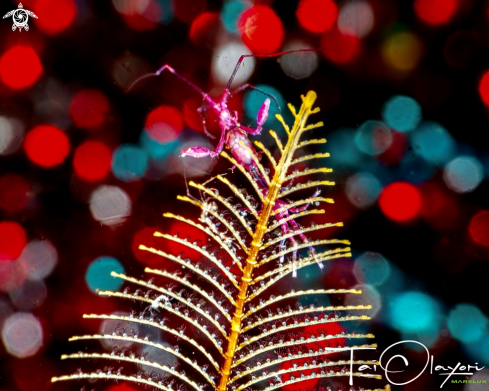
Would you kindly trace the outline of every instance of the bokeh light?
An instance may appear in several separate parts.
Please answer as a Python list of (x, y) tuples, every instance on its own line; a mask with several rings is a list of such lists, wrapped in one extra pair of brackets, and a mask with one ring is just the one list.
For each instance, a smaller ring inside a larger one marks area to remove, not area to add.
[(69, 108), (70, 115), (77, 127), (88, 130), (94, 129), (102, 125), (106, 120), (109, 110), (109, 104), (106, 97), (98, 90), (84, 89), (75, 95), (71, 103), (70, 110)]
[(69, 140), (65, 133), (56, 127), (51, 125), (39, 125), (28, 132), (25, 138), (24, 147), (26, 153), (30, 160), (36, 164), (48, 168), (61, 164), (69, 154), (70, 150), (70, 145)]
[(369, 310), (365, 310), (366, 314), (372, 318), (376, 316), (382, 308), (382, 298), (376, 287), (368, 284), (359, 284), (352, 287), (352, 289), (360, 290), (363, 294), (349, 294), (345, 295), (344, 305), (355, 306), (365, 305), (370, 305), (373, 307)]
[(360, 42), (358, 37), (341, 33), (336, 26), (322, 33), (320, 45), (323, 50), (323, 56), (330, 61), (337, 64), (345, 64), (351, 62), (356, 58), (360, 51)]
[(90, 290), (95, 293), (106, 290), (116, 291), (123, 285), (124, 280), (114, 277), (110, 275), (112, 271), (119, 273), (124, 273), (125, 271), (120, 261), (113, 257), (107, 256), (102, 256), (95, 259), (89, 266), (86, 271), (85, 280)]
[(415, 100), (409, 97), (397, 95), (391, 98), (385, 103), (382, 112), (382, 116), (386, 124), (390, 127), (397, 130), (405, 132), (415, 129), (419, 124), (421, 120), (421, 107)]
[(360, 172), (351, 176), (346, 183), (345, 192), (348, 199), (355, 207), (362, 209), (366, 209), (375, 203), (382, 189), (382, 186), (378, 179), (372, 174)]
[(148, 157), (145, 151), (137, 146), (133, 145), (122, 145), (114, 151), (112, 158), (112, 171), (115, 177), (126, 182), (132, 182), (141, 179), (144, 175), (148, 167)]
[(237, 33), (239, 30), (238, 23), (241, 15), (244, 11), (252, 6), (251, 2), (239, 0), (229, 0), (224, 3), (221, 12), (221, 16), (222, 22), (224, 26), (229, 32), (233, 33)]
[[(204, 245), (207, 241), (207, 235), (199, 229), (188, 224), (180, 221), (175, 221), (171, 226), (168, 233), (171, 235), (177, 235), (181, 239), (187, 238), (190, 243), (197, 241), (199, 245)], [(192, 261), (196, 261), (200, 259), (202, 255), (198, 252), (194, 250), (190, 249), (186, 246), (175, 241), (168, 241), (167, 245), (171, 254), (177, 255), (184, 252), (183, 257), (189, 257)]]
[(7, 174), (0, 177), (0, 206), (6, 213), (13, 214), (19, 212), (25, 207), (32, 195), (32, 189), (30, 183), (21, 176), (16, 174)]
[(109, 172), (111, 167), (111, 157), (112, 157), (110, 149), (104, 144), (98, 141), (86, 141), (77, 147), (74, 154), (73, 164), (76, 174), (81, 178), (88, 181), (98, 181), (104, 179)]
[(450, 311), (448, 318), (448, 327), (452, 336), (458, 340), (467, 343), (474, 342), (481, 338), (484, 332), (487, 331), (489, 324), (489, 319), (473, 304), (464, 303), (462, 304), (458, 304), (454, 309)]
[(479, 186), (484, 176), (483, 166), (479, 160), (472, 156), (460, 156), (449, 162), (444, 168), (443, 177), (446, 184), (449, 188), (458, 193), (472, 192)]
[(356, 259), (353, 270), (355, 276), (360, 283), (365, 283), (371, 285), (381, 285), (389, 276), (390, 269), (388, 261), (379, 253), (373, 252), (366, 252)]
[(411, 183), (422, 183), (427, 181), (433, 177), (436, 171), (436, 167), (432, 163), (428, 162), (418, 155), (410, 153), (407, 153), (403, 158), (400, 163), (398, 167), (398, 178), (407, 181)]
[(297, 18), (301, 26), (307, 30), (314, 33), (321, 33), (331, 28), (338, 18), (338, 7), (333, 0), (300, 0), (296, 13)]
[(379, 121), (367, 120), (358, 129), (355, 140), (357, 147), (363, 152), (372, 156), (380, 154), (388, 149), (392, 143), (393, 138), (391, 130)]
[(0, 260), (13, 260), (17, 259), (26, 245), (26, 235), (25, 231), (22, 226), (15, 222), (6, 221), (2, 221), (0, 224)]
[[(236, 65), (241, 55), (251, 54), (250, 50), (244, 45), (240, 43), (231, 42), (216, 49), (213, 55), (211, 69), (213, 81), (220, 85), (226, 85), (231, 76)], [(234, 88), (246, 82), (252, 74), (255, 68), (255, 58), (246, 58), (244, 61), (245, 66), (241, 65), (234, 79), (233, 84)]]
[(470, 232), (472, 239), (478, 243), (483, 244), (481, 245), (489, 246), (489, 211), (485, 210), (476, 214), (471, 220), (469, 227)]
[(380, 196), (379, 203), (381, 209), (384, 214), (391, 219), (398, 222), (403, 222), (411, 220), (415, 218), (420, 210), (421, 206), (421, 197), (419, 191), (412, 185), (406, 182), (394, 182), (384, 188)]
[(152, 0), (113, 0), (112, 2), (117, 11), (121, 14), (126, 24), (135, 31), (146, 31), (155, 27), (162, 17), (162, 10), (158, 1)]
[(481, 79), (479, 83), (478, 89), (480, 94), (481, 98), (485, 105), (489, 106), (489, 70), (486, 70)]
[(31, 47), (27, 46), (16, 45), (9, 48), (0, 58), (0, 78), (3, 83), (13, 89), (20, 89), (28, 87), (35, 83), (42, 74), (43, 70), (39, 57), (35, 50)]
[(148, 133), (149, 137), (161, 144), (164, 144), (174, 140), (180, 133), (183, 128), (183, 118), (179, 110), (171, 106), (159, 106), (151, 111), (148, 115), (145, 122), (145, 131)]
[(90, 197), (90, 210), (94, 219), (106, 225), (115, 225), (125, 220), (125, 218), (131, 214), (131, 201), (128, 195), (121, 188), (114, 186), (102, 185), (93, 192)]
[(39, 17), (35, 21), (37, 28), (47, 34), (53, 35), (61, 32), (71, 25), (76, 16), (77, 12), (76, 4), (74, 0), (36, 0), (33, 5), (33, 11)]
[(263, 5), (256, 5), (244, 11), (241, 16), (238, 24), (242, 35), (242, 39), (245, 45), (253, 52), (258, 54), (275, 53), (281, 46), (284, 33), (282, 22), (276, 14), (270, 7)]
[(23, 311), (29, 311), (40, 307), (44, 302), (47, 296), (47, 288), (43, 280), (25, 280), (23, 284), (20, 287), (9, 292), (10, 297), (12, 302), (17, 309)]
[(12, 261), (6, 260), (2, 260), (0, 257), (0, 291), (9, 292), (20, 287), (23, 283), (27, 277), (27, 271), (23, 262), (19, 259)]
[(427, 333), (432, 331), (433, 327), (437, 325), (441, 310), (439, 305), (434, 299), (427, 295), (419, 292), (406, 292), (394, 297), (389, 307), (389, 317), (392, 327), (401, 332), (410, 333)]
[(161, 143), (156, 140), (152, 138), (145, 132), (141, 132), (139, 142), (141, 146), (151, 159), (161, 161), (177, 150), (179, 150), (179, 142), (175, 140), (175, 141), (167, 143)]
[(109, 387), (106, 391), (136, 391), (134, 388), (129, 386), (125, 384), (122, 384), (118, 385), (113, 385)]
[(4, 117), (0, 116), (0, 155), (9, 155), (17, 151), (22, 144), (24, 137), (24, 127), (22, 123), (16, 119)]
[(215, 40), (221, 26), (220, 22), (220, 18), (218, 13), (210, 12), (203, 12), (193, 21), (189, 32), (189, 36), (191, 40), (194, 44), (198, 46), (202, 46), (213, 47)]
[(9, 354), (19, 358), (29, 357), (35, 355), (43, 345), (43, 330), (40, 322), (32, 313), (18, 312), (11, 315), (5, 322), (2, 332), (2, 338), (5, 348)]
[(407, 72), (413, 70), (419, 63), (423, 54), (423, 45), (421, 41), (414, 33), (402, 31), (393, 34), (387, 38), (382, 47), (382, 54), (386, 63), (393, 69), (402, 72)]
[(445, 24), (451, 20), (456, 13), (458, 6), (458, 0), (415, 0), (414, 5), (414, 9), (419, 19), (428, 24), (435, 25), (440, 25)]
[(163, 258), (156, 254), (151, 253), (151, 252), (139, 249), (139, 246), (142, 244), (148, 247), (155, 248), (161, 248), (161, 244), (167, 244), (159, 238), (155, 237), (154, 234), (157, 231), (162, 232), (158, 228), (146, 227), (137, 232), (133, 237), (132, 241), (131, 248), (136, 258), (143, 263), (155, 267), (153, 266), (161, 265)]
[(410, 134), (411, 145), (416, 152), (426, 160), (437, 165), (444, 165), (451, 159), (454, 154), (456, 149), (456, 145), (455, 141), (447, 130), (439, 124), (435, 122), (423, 122), (417, 129)]
[(58, 261), (58, 254), (56, 249), (50, 241), (46, 240), (35, 240), (28, 243), (25, 247), (20, 256), (20, 258), (28, 274), (28, 278), (31, 280), (40, 280), (45, 278), (51, 274), (55, 267)]
[(343, 128), (333, 131), (328, 135), (327, 142), (323, 147), (323, 152), (329, 152), (330, 156), (328, 160), (329, 165), (341, 170), (348, 169), (357, 169), (361, 163), (364, 156), (356, 146), (355, 140), (356, 134), (356, 130), (347, 128)]
[[(296, 53), (292, 53), (285, 55), (280, 58), (280, 66), (286, 75), (294, 79), (299, 80), (309, 77), (318, 67), (318, 54), (315, 52), (300, 52)], [(286, 51), (295, 50), (308, 48), (307, 44), (301, 41), (289, 41), (282, 50)]]
[(355, 37), (363, 38), (367, 36), (373, 28), (375, 19), (372, 7), (368, 1), (362, 0), (356, 0), (345, 3), (340, 9), (338, 19), (338, 28), (343, 34), (357, 36)]

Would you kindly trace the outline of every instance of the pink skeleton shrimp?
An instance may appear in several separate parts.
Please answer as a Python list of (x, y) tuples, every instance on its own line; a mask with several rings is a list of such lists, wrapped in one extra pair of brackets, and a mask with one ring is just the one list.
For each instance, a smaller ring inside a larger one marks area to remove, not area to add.
[[(270, 102), (269, 98), (273, 99), (276, 105), (280, 109), (277, 99), (273, 95), (259, 89), (248, 83), (230, 92), (231, 85), (241, 64), (246, 57), (275, 57), (294, 52), (316, 51), (320, 49), (302, 49), (270, 54), (258, 54), (242, 55), (238, 61), (219, 102), (215, 102), (209, 95), (193, 83), (178, 73), (166, 63), (155, 72), (144, 75), (134, 81), (129, 88), (128, 91), (138, 82), (147, 77), (160, 75), (164, 70), (168, 70), (196, 90), (202, 97), (206, 104), (197, 110), (202, 121), (205, 134), (212, 138), (216, 138), (207, 131), (203, 110), (213, 109), (219, 117), (219, 125), (221, 129), (220, 139), (214, 151), (200, 146), (193, 147), (182, 150), (182, 156), (189, 156), (200, 158), (209, 156), (215, 158), (219, 156), (225, 146), (229, 149), (236, 161), (244, 167), (256, 181), (264, 196), (268, 193), (268, 187), (265, 180), (259, 171), (251, 155), (259, 156), (248, 138), (248, 134), (257, 135), (261, 133), (262, 128), (268, 117)], [(257, 114), (257, 125), (256, 129), (244, 126), (238, 122), (238, 112), (231, 113), (227, 104), (228, 99), (249, 88), (253, 89), (267, 96)], [(287, 207), (287, 202), (277, 200), (273, 210), (282, 209), (277, 215), (277, 221), (285, 220), (281, 224), (281, 229), (284, 236), (292, 232), (297, 232), (302, 241), (308, 245), (309, 239), (300, 231), (300, 227), (294, 219), (286, 220), (290, 213), (299, 213), (307, 209), (310, 203), (304, 205), (298, 208)], [(293, 247), (292, 257), (293, 269), (293, 276), (297, 277), (296, 268), (298, 244), (294, 236), (288, 238)], [(315, 249), (309, 244), (308, 249), (322, 270), (323, 264), (317, 260)], [(282, 239), (279, 246), (279, 251), (284, 251), (286, 239)], [(311, 198), (312, 200), (319, 195), (321, 191), (316, 191)], [(284, 260), (284, 254), (278, 259), (281, 264)]]

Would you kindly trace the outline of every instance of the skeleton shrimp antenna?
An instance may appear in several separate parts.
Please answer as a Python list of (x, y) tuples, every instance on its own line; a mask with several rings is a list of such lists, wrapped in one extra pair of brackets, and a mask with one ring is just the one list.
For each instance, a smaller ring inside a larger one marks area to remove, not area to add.
[(226, 89), (229, 90), (239, 68), (244, 59), (248, 57), (266, 58), (277, 57), (286, 54), (299, 52), (316, 51), (323, 51), (323, 49), (300, 49), (296, 50), (293, 50), (270, 54), (252, 54), (244, 55), (240, 56), (240, 57), (232, 74), (231, 77), (228, 82)]

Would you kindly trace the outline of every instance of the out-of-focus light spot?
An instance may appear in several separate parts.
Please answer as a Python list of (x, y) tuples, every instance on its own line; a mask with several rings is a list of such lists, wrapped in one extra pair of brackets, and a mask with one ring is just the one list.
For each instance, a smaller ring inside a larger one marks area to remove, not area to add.
[(167, 157), (178, 148), (179, 142), (175, 141), (167, 143), (161, 143), (153, 139), (145, 132), (141, 132), (139, 142), (141, 146), (145, 151), (149, 157), (155, 160), (160, 161)]
[(0, 116), (0, 155), (8, 155), (16, 152), (21, 145), (24, 137), (24, 127), (22, 123), (16, 119), (8, 118)]
[(162, 16), (162, 11), (158, 2), (153, 0), (113, 0), (112, 2), (117, 11), (122, 14), (124, 20), (128, 26), (137, 31), (145, 31), (154, 28), (160, 20)]
[[(263, 94), (255, 90), (248, 90), (244, 98), (243, 104), (245, 113), (248, 118), (255, 120), (258, 112), (261, 106), (267, 97)], [(273, 87), (266, 85), (259, 84), (255, 86), (255, 87), (268, 93), (274, 96), (277, 100), (281, 108), (285, 107), (285, 102), (283, 97), (279, 91)], [(276, 120), (275, 116), (279, 111), (274, 101), (271, 99), (269, 111), (269, 115), (266, 123), (270, 124), (272, 121)], [(252, 127), (256, 126), (253, 123), (251, 126)]]
[(484, 176), (483, 167), (479, 160), (471, 156), (461, 156), (454, 159), (447, 164), (444, 169), (443, 177), (446, 184), (449, 188), (458, 193), (464, 193), (473, 191), (479, 186)]
[(328, 137), (327, 142), (322, 148), (324, 152), (330, 152), (329, 164), (336, 169), (355, 169), (360, 165), (364, 155), (357, 149), (355, 142), (356, 130), (344, 128), (333, 131)]
[(95, 259), (88, 267), (85, 277), (86, 282), (90, 290), (95, 293), (106, 290), (117, 291), (123, 284), (124, 280), (111, 276), (111, 272), (124, 273), (125, 271), (120, 261), (113, 257), (107, 256), (102, 256)]
[(338, 28), (343, 34), (357, 36), (355, 37), (363, 38), (367, 36), (374, 26), (374, 13), (371, 5), (367, 1), (361, 0), (357, 0), (347, 3), (341, 7), (338, 18)]
[(18, 288), (9, 292), (10, 297), (14, 305), (18, 310), (25, 311), (29, 311), (39, 307), (43, 304), (47, 296), (47, 289), (45, 283), (41, 280), (39, 281), (25, 280), (21, 287)]
[[(131, 323), (126, 321), (122, 321), (111, 319), (106, 319), (100, 324), (99, 333), (103, 335), (106, 334), (112, 334), (115, 328), (119, 327), (134, 330), (133, 333), (139, 333), (141, 329), (137, 323)], [(128, 341), (118, 340), (102, 339), (98, 342), (107, 350), (111, 350), (115, 347), (122, 348), (128, 348), (134, 343), (128, 339)], [(124, 312), (120, 311), (112, 312), (112, 315), (129, 316), (129, 313)], [(156, 330), (155, 335), (157, 339), (158, 332)], [(121, 281), (121, 279), (117, 279)], [(109, 274), (110, 277), (110, 271)]]
[(188, 156), (182, 158), (180, 155), (180, 151), (191, 147), (200, 146), (214, 151), (215, 146), (207, 138), (197, 137), (198, 133), (192, 132), (194, 133), (187, 133), (188, 136), (183, 139), (187, 140), (181, 143), (178, 150), (174, 154), (170, 155), (166, 165), (166, 173), (169, 174), (174, 174), (172, 173), (183, 175), (185, 174), (187, 178), (195, 178), (204, 176), (208, 176), (208, 174), (213, 168), (216, 163), (216, 159), (208, 157), (198, 159), (198, 164), (196, 164), (196, 158)]
[(0, 78), (4, 84), (13, 89), (22, 89), (30, 86), (36, 82), (43, 72), (43, 68), (38, 55), (35, 50), (31, 47), (16, 45), (7, 50), (0, 58)]
[(413, 70), (418, 64), (422, 57), (423, 51), (423, 46), (421, 41), (415, 34), (408, 32), (399, 32), (390, 36), (384, 43), (382, 47), (382, 54), (387, 64), (395, 70), (405, 72)]
[(241, 15), (244, 11), (252, 6), (251, 2), (246, 1), (236, 0), (231, 0), (224, 3), (221, 12), (221, 16), (222, 22), (224, 26), (228, 31), (232, 33), (236, 33), (239, 31), (238, 24)]
[(77, 127), (84, 129), (91, 130), (100, 126), (105, 122), (109, 109), (109, 104), (106, 97), (101, 92), (97, 90), (84, 89), (76, 94), (73, 99), (69, 111), (71, 116)]
[(378, 179), (373, 175), (369, 173), (357, 173), (350, 177), (347, 182), (345, 189), (345, 192), (349, 201), (355, 206), (360, 209), (366, 209), (375, 203), (382, 189), (382, 186)]
[(141, 179), (144, 175), (148, 167), (148, 157), (144, 150), (134, 145), (123, 145), (118, 147), (113, 154), (112, 161), (112, 170), (114, 175), (119, 179), (126, 182), (129, 182)]
[(136, 79), (143, 74), (147, 73), (147, 67), (144, 60), (141, 58), (132, 54), (126, 54), (114, 61), (112, 68), (112, 73), (111, 73), (113, 81), (122, 89), (127, 90)]
[(125, 218), (131, 214), (131, 201), (128, 195), (121, 189), (119, 187), (103, 185), (97, 188), (92, 194), (90, 198), (90, 209), (94, 219), (106, 225), (115, 225), (125, 220)]
[[(315, 52), (300, 52), (296, 53), (292, 53), (284, 55), (280, 58), (280, 65), (285, 74), (290, 77), (297, 80), (303, 79), (308, 77), (317, 69), (318, 63), (318, 54)], [(307, 44), (300, 41), (291, 41), (286, 44), (283, 50), (285, 51), (303, 49), (308, 48)]]
[(2, 339), (5, 347), (8, 353), (16, 357), (21, 358), (29, 357), (36, 354), (43, 344), (43, 330), (40, 321), (31, 313), (18, 312), (11, 315), (5, 322), (2, 332)]
[(376, 156), (376, 159), (384, 165), (390, 167), (394, 167), (398, 165), (405, 156), (408, 142), (408, 138), (406, 134), (395, 130), (391, 130), (392, 136), (392, 140), (391, 144), (388, 149), (381, 154)]
[(296, 15), (301, 26), (307, 30), (314, 33), (321, 33), (331, 28), (338, 18), (338, 7), (333, 0), (301, 0), (296, 11)]
[(391, 130), (379, 121), (368, 120), (359, 127), (355, 139), (357, 147), (363, 152), (373, 156), (380, 154), (389, 148), (393, 139)]
[(469, 304), (458, 304), (450, 313), (448, 319), (448, 327), (452, 336), (461, 341), (467, 343), (474, 342), (481, 338), (489, 323), (488, 319), (475, 305)]
[(426, 160), (437, 165), (443, 165), (449, 161), (455, 153), (456, 143), (448, 131), (443, 127), (437, 123), (433, 122), (423, 122), (416, 130), (411, 133), (411, 144), (415, 151)]
[(178, 109), (170, 106), (160, 106), (151, 111), (148, 115), (145, 122), (145, 130), (150, 138), (162, 144), (164, 144), (174, 140), (180, 133), (183, 127), (183, 119), (181, 114)]
[(489, 106), (489, 70), (487, 70), (483, 75), (479, 83), (479, 93), (485, 105)]
[(482, 41), (475, 31), (458, 30), (449, 37), (448, 37), (444, 47), (444, 51), (443, 51), (445, 59), (449, 65), (455, 68), (462, 69), (469, 67), (478, 57), (483, 47)]
[(98, 141), (86, 141), (76, 148), (73, 160), (73, 164), (76, 174), (81, 178), (88, 181), (98, 181), (104, 179), (110, 170), (111, 166), (111, 151), (106, 145)]
[(360, 283), (364, 283), (372, 285), (380, 285), (388, 278), (390, 270), (389, 263), (380, 253), (370, 252), (366, 252), (356, 259), (353, 270), (354, 275)]
[(32, 190), (30, 184), (22, 176), (15, 174), (6, 174), (0, 178), (0, 208), (1, 208), (8, 213), (13, 214), (22, 210), (32, 196)]
[(382, 116), (387, 125), (394, 129), (405, 132), (415, 129), (419, 124), (421, 120), (421, 108), (415, 100), (406, 96), (394, 96), (385, 103), (382, 112)]
[(153, 234), (157, 231), (161, 232), (162, 231), (156, 228), (152, 228), (146, 227), (136, 233), (133, 238), (131, 247), (133, 252), (137, 259), (145, 264), (152, 266), (156, 266), (161, 265), (161, 257), (148, 251), (140, 250), (139, 247), (142, 244), (148, 247), (157, 248), (161, 248), (161, 238), (156, 238)]
[(418, 190), (410, 184), (405, 182), (394, 182), (384, 188), (380, 196), (379, 203), (381, 210), (386, 216), (395, 221), (402, 222), (414, 219), (417, 215), (421, 207), (421, 197)]
[(10, 300), (6, 299), (8, 298), (0, 298), (0, 331), (3, 327), (3, 325), (6, 319), (13, 313), (13, 309), (10, 304)]
[[(247, 47), (240, 43), (232, 42), (218, 48), (214, 53), (212, 64), (212, 77), (215, 82), (220, 85), (226, 85), (241, 55), (252, 54)], [(247, 81), (252, 74), (255, 68), (255, 58), (246, 58), (241, 65), (233, 81), (233, 85), (240, 85)]]
[(169, 23), (173, 20), (174, 14), (172, 3), (172, 0), (157, 0), (157, 2), (161, 8), (161, 12), (160, 23), (164, 23), (165, 24)]
[(414, 333), (419, 332), (421, 333), (431, 331), (434, 324), (438, 322), (438, 318), (441, 312), (439, 305), (434, 299), (424, 294), (416, 292), (406, 292), (395, 297), (390, 304), (389, 309), (389, 316), (392, 327), (401, 332)]
[(354, 289), (361, 290), (363, 294), (349, 294), (345, 295), (344, 304), (349, 306), (370, 305), (373, 307), (369, 310), (365, 310), (368, 315), (373, 318), (378, 314), (382, 307), (382, 302), (380, 294), (374, 286), (366, 284), (360, 284), (351, 288)]
[[(170, 235), (177, 235), (181, 239), (187, 238), (190, 243), (195, 243), (193, 242), (198, 241), (198, 245), (205, 245), (207, 238), (206, 234), (199, 229), (188, 224), (180, 221), (175, 221), (171, 226), (169, 232)], [(177, 255), (183, 252), (183, 257), (188, 257), (193, 261), (197, 261), (202, 255), (198, 252), (185, 246), (184, 245), (174, 241), (168, 241), (167, 244), (171, 254)]]
[(31, 161), (43, 167), (52, 167), (61, 164), (69, 154), (70, 150), (70, 144), (68, 138), (64, 132), (52, 125), (39, 125), (30, 131), (26, 136), (24, 144), (24, 148), (27, 155)]
[[(485, 391), (484, 388), (486, 388), (486, 384), (489, 384), (489, 369), (483, 369), (483, 370), (475, 372), (473, 375), (467, 378), (467, 384), (465, 384), (463, 391)], [(487, 354), (485, 357), (486, 361), (486, 366), (489, 361)], [(489, 345), (486, 345), (488, 349)], [(487, 351), (485, 352), (489, 352), (489, 348)]]
[(47, 240), (36, 240), (28, 243), (21, 254), (20, 258), (26, 269), (30, 280), (40, 280), (49, 276), (54, 269), (58, 261), (58, 256), (56, 248)]
[(200, 46), (205, 46), (212, 47), (219, 30), (220, 24), (220, 19), (219, 14), (210, 12), (204, 12), (199, 15), (192, 23), (189, 34), (190, 39), (195, 45)]
[(376, 159), (370, 158), (366, 156), (362, 163), (361, 168), (362, 172), (369, 173), (373, 175), (378, 179), (382, 186), (385, 186), (395, 181), (396, 179), (396, 172), (394, 168), (388, 167), (381, 163)]
[(452, 19), (456, 12), (458, 7), (458, 0), (415, 0), (414, 5), (414, 9), (419, 19), (428, 24), (435, 25), (440, 25), (444, 24), (448, 22)]
[(51, 35), (59, 33), (69, 27), (75, 18), (77, 11), (75, 0), (36, 0), (33, 6), (33, 11), (39, 17), (35, 21), (37, 27), (45, 33)]
[(16, 259), (15, 261), (3, 260), (0, 257), (0, 291), (9, 292), (20, 287), (23, 283), (27, 277), (27, 271), (24, 264), (20, 259)]
[(256, 5), (243, 12), (238, 23), (242, 35), (242, 39), (245, 45), (253, 52), (259, 54), (274, 53), (280, 48), (284, 33), (283, 26), (280, 19), (270, 7), (262, 5)]
[(485, 246), (489, 246), (489, 211), (484, 210), (478, 213), (471, 219), (470, 226), (469, 230), (473, 240)]
[(413, 183), (420, 183), (425, 182), (431, 178), (432, 178), (436, 171), (436, 167), (432, 164), (426, 161), (421, 157), (414, 154), (408, 153), (402, 160), (398, 168), (398, 174), (400, 179)]
[(207, 4), (206, 0), (173, 0), (172, 3), (176, 18), (177, 18), (183, 22), (189, 24), (200, 14), (207, 8)]
[(345, 64), (354, 60), (357, 56), (360, 50), (360, 42), (358, 37), (341, 33), (335, 26), (322, 34), (320, 46), (323, 50), (323, 55), (331, 62), (339, 64)]
[(26, 234), (22, 226), (14, 222), (2, 221), (4, 222), (0, 222), (0, 261), (5, 260), (12, 260), (17, 259), (26, 245)]

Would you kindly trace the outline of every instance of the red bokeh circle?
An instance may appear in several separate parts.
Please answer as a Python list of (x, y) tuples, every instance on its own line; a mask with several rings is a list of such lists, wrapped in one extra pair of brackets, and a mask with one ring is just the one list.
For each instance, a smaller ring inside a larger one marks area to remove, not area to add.
[(489, 211), (484, 210), (478, 213), (472, 218), (469, 227), (469, 231), (473, 240), (476, 242), (485, 246), (489, 246)]
[(37, 0), (33, 6), (33, 12), (39, 17), (35, 21), (37, 27), (42, 31), (47, 34), (53, 35), (61, 32), (71, 25), (76, 16), (77, 11), (75, 0)]
[(0, 78), (4, 84), (13, 89), (22, 89), (30, 86), (41, 76), (43, 69), (39, 57), (36, 52), (32, 47), (16, 45), (6, 51), (0, 58)]
[[(178, 236), (181, 240), (189, 236), (188, 240), (191, 244), (199, 239), (198, 245), (200, 246), (205, 244), (207, 240), (207, 235), (199, 229), (188, 224), (180, 221), (175, 221), (171, 226), (169, 232), (170, 235), (176, 235), (178, 232)], [(167, 245), (171, 254), (177, 255), (183, 252), (182, 257), (189, 257), (192, 261), (196, 261), (201, 258), (201, 254), (195, 250), (190, 249), (186, 246), (175, 241), (167, 240)]]
[(27, 135), (24, 142), (24, 148), (27, 155), (32, 162), (44, 167), (51, 167), (61, 164), (69, 154), (70, 148), (69, 140), (64, 132), (52, 125), (40, 125), (31, 130)]
[(307, 30), (314, 33), (320, 33), (332, 28), (337, 19), (338, 15), (338, 7), (333, 0), (301, 0), (296, 11), (296, 15), (301, 26)]
[(243, 13), (240, 18), (238, 24), (240, 30), (242, 34), (242, 40), (249, 49), (255, 53), (260, 54), (273, 53), (277, 51), (281, 45), (284, 33), (283, 26), (280, 19), (270, 7), (262, 5), (258, 5), (250, 8)]
[(487, 70), (483, 75), (479, 83), (479, 87), (478, 88), (481, 98), (485, 105), (489, 106), (489, 70)]
[(90, 130), (98, 127), (105, 122), (109, 108), (109, 104), (107, 99), (104, 94), (97, 90), (84, 89), (77, 93), (72, 100), (69, 112), (71, 117), (75, 123), (77, 127), (84, 129)]
[(321, 38), (321, 46), (324, 56), (329, 60), (335, 63), (341, 64), (350, 62), (355, 59), (359, 52), (360, 48), (360, 43), (359, 38), (352, 36), (343, 34), (335, 27), (324, 32)]
[(106, 145), (101, 142), (95, 141), (87, 141), (76, 148), (74, 155), (73, 164), (76, 174), (81, 178), (88, 181), (96, 181), (104, 179), (110, 170), (111, 166), (111, 151)]
[(414, 219), (418, 214), (421, 208), (421, 197), (418, 189), (409, 183), (405, 182), (394, 182), (384, 188), (380, 196), (379, 202), (381, 210), (386, 216), (395, 221), (402, 222), (408, 221)]
[(415, 0), (414, 5), (414, 9), (417, 15), (420, 19), (426, 23), (434, 25), (440, 25), (444, 24), (448, 22), (452, 19), (456, 12), (458, 8), (458, 0)]
[(14, 260), (18, 258), (24, 248), (26, 244), (26, 234), (23, 228), (19, 224), (14, 222), (5, 221), (0, 223), (0, 260)]
[(183, 117), (179, 110), (170, 106), (159, 106), (148, 114), (145, 123), (145, 130), (152, 139), (164, 144), (173, 140), (179, 135), (183, 128)]
[(0, 178), (0, 207), (9, 213), (16, 213), (22, 210), (30, 199), (32, 191), (30, 184), (22, 176), (15, 174), (6, 174)]
[(204, 12), (199, 15), (192, 23), (189, 34), (190, 39), (194, 44), (199, 46), (204, 45), (211, 47), (215, 40), (217, 34), (219, 30), (220, 22), (220, 18), (219, 14), (215, 13), (208, 12)]

